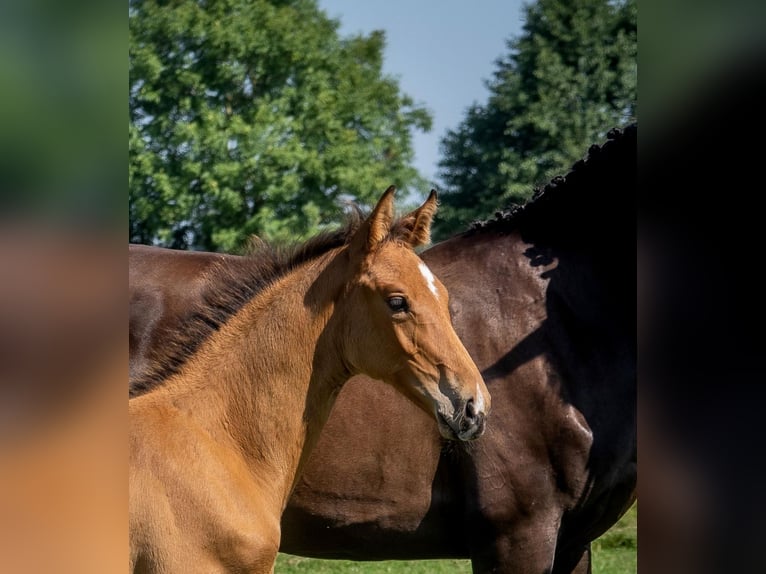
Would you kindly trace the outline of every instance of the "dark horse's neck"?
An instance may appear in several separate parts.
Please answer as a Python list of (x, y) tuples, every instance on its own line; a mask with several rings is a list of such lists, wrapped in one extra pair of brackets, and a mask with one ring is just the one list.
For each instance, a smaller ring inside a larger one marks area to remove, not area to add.
[[(486, 222), (427, 251), (423, 257), (450, 290), (454, 314), (463, 314), (455, 322), (463, 339), (482, 333), (484, 342), (476, 347), (483, 356), (473, 356), (487, 381), (513, 380), (515, 384), (542, 384), (549, 388), (529, 389), (530, 396), (545, 396), (573, 406), (581, 414), (598, 437), (609, 436), (610, 429), (631, 428), (624, 421), (635, 418), (636, 328), (636, 240), (635, 221), (636, 131), (634, 127), (612, 134), (604, 145), (591, 148), (586, 161), (578, 162), (565, 177), (557, 178), (540, 190), (534, 200), (523, 207)], [(519, 376), (536, 361), (545, 376)], [(465, 290), (460, 277), (482, 277)], [(634, 447), (613, 440), (614, 448), (629, 453)], [(460, 303), (464, 301), (487, 301), (486, 306)], [(491, 387), (493, 395), (507, 391), (503, 388)], [(514, 389), (509, 389), (508, 401), (514, 401)], [(617, 373), (626, 380), (615, 381), (612, 374)]]
[(337, 267), (338, 249), (290, 272), (251, 300), (200, 347), (178, 374), (147, 395), (148, 399), (172, 405), (187, 413), (213, 440), (227, 442), (259, 469), (284, 506), (297, 475), (328, 416), (338, 391), (351, 374), (346, 368), (334, 343), (337, 339), (338, 320), (333, 314), (335, 298), (344, 283), (326, 271), (331, 266)]

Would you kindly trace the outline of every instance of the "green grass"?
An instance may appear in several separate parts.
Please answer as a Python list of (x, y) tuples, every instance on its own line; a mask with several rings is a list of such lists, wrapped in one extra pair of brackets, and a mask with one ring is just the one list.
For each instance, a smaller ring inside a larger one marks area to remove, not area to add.
[[(276, 565), (275, 574), (463, 574), (470, 574), (471, 570), (470, 561), (465, 560), (384, 561), (380, 562), (362, 562), (309, 559), (280, 553)], [(636, 574), (637, 570), (637, 508), (635, 504), (614, 527), (593, 543), (593, 574)]]
[(308, 559), (285, 554), (280, 554), (276, 563), (275, 574), (296, 574), (300, 573), (321, 574), (443, 574), (471, 574), (470, 560), (437, 560), (403, 561), (362, 562)]
[(592, 544), (592, 560), (593, 574), (635, 574), (637, 570), (637, 507), (635, 503), (614, 526)]

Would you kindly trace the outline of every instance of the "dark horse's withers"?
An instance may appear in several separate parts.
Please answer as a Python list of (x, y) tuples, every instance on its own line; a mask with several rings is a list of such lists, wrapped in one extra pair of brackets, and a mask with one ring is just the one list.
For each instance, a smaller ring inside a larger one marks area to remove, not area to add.
[[(432, 420), (384, 385), (351, 380), (342, 392), (282, 519), (282, 550), (293, 554), (363, 560), (403, 558), (471, 557), (475, 572), (540, 573), (588, 572), (590, 542), (613, 525), (635, 499), (636, 469), (636, 396), (635, 237), (636, 127), (612, 132), (604, 146), (597, 146), (563, 178), (555, 178), (529, 204), (437, 245), (421, 256), (449, 290), (454, 326), (483, 375), (493, 399), (492, 421), (484, 437), (470, 446), (442, 442)], [(148, 288), (139, 270), (131, 271), (132, 297)], [(131, 333), (132, 339), (162, 341), (145, 333)], [(162, 316), (165, 329), (181, 318)], [(172, 266), (166, 266), (166, 282), (173, 281)], [(186, 310), (194, 303), (192, 293), (186, 302)]]

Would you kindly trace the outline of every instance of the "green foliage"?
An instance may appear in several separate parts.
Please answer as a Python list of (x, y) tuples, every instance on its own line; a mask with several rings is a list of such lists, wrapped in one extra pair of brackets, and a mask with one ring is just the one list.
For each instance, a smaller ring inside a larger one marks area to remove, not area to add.
[(497, 61), (493, 79), (488, 84), (491, 96), (485, 105), (472, 105), (460, 126), (447, 134), (442, 143), (443, 159), (440, 163), (440, 176), (445, 185), (435, 235), (439, 239), (464, 228), (471, 220), (488, 218), (498, 207), (527, 200), (535, 185), (543, 184), (549, 177), (565, 170), (585, 153), (588, 145), (602, 141), (608, 130), (634, 121), (636, 112), (637, 53), (635, 0), (540, 0), (525, 7), (526, 22), (520, 37), (507, 43), (508, 53)]
[(383, 32), (340, 39), (337, 22), (324, 15), (314, 0), (131, 0), (129, 4), (130, 55), (129, 194), (130, 240), (183, 248), (235, 250), (250, 233), (277, 240), (309, 236), (339, 218), (338, 200), (347, 198), (369, 206), (391, 183), (404, 190), (424, 187), (412, 163), (411, 129), (430, 130), (430, 113), (400, 92), (398, 81), (382, 74)]

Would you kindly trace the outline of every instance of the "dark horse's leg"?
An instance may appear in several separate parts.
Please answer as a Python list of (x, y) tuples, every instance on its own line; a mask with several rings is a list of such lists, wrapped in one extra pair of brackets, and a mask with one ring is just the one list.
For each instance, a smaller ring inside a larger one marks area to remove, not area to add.
[(557, 574), (592, 574), (590, 543), (584, 549), (573, 569), (571, 567), (572, 561), (565, 564), (559, 562), (559, 569), (555, 565), (551, 571), (550, 566), (544, 555), (536, 554), (522, 556), (518, 553), (507, 551), (503, 553), (501, 548), (495, 547), (493, 553), (475, 556), (473, 558), (473, 572), (477, 574), (502, 573), (533, 572)]
[[(591, 563), (591, 549), (590, 544), (585, 548), (581, 558), (575, 567), (571, 570), (571, 574), (592, 574)], [(555, 568), (553, 572), (558, 572)]]
[(591, 574), (591, 545), (587, 544), (576, 549), (571, 548), (562, 552), (559, 548), (551, 574)]
[(553, 570), (556, 543), (557, 517), (549, 517), (545, 518), (538, 516), (524, 524), (515, 523), (513, 527), (501, 530), (493, 529), (491, 524), (473, 524), (473, 535), (471, 543), (471, 552), (472, 570), (474, 574), (551, 574)]

